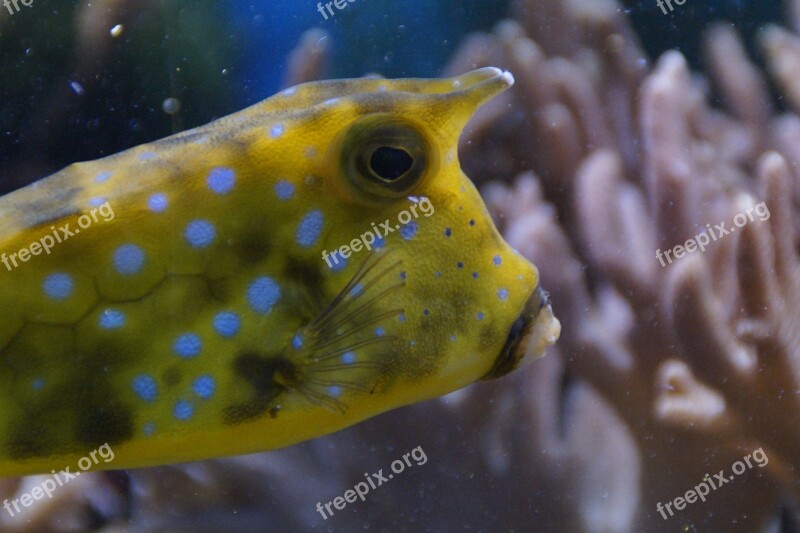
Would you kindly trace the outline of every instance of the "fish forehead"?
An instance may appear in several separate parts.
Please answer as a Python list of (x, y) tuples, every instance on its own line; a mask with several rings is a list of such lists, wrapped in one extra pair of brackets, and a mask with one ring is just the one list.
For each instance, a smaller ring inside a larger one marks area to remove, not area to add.
[[(357, 118), (372, 113), (385, 112), (412, 118), (415, 113), (435, 113), (434, 105), (451, 85), (441, 80), (382, 80), (358, 79), (310, 82), (282, 92), (264, 101), (203, 126), (97, 160), (82, 163), (79, 171), (72, 165), (39, 182), (0, 198), (0, 243), (22, 229), (56, 222), (70, 215), (83, 213), (91, 200), (125, 198), (153, 190), (165, 180), (197, 175), (215, 163), (223, 161), (255, 166), (259, 184), (264, 185), (287, 179), (298, 185), (313, 182), (316, 176), (329, 182), (339, 177), (327, 172), (331, 155), (326, 152), (338, 133)], [(122, 174), (136, 178), (123, 181), (113, 178)], [(193, 187), (193, 182), (184, 182), (183, 187)]]
[[(450, 81), (357, 80), (303, 86), (206, 126), (95, 161), (73, 165), (43, 181), (0, 199), (0, 251), (16, 251), (48, 236), (59, 241), (54, 248), (6, 271), (1, 267), (0, 302), (15, 302), (0, 320), (0, 408), (0, 425), (7, 429), (0, 456), (17, 459), (77, 452), (104, 442), (123, 443), (189, 431), (220, 431), (219, 427), (302, 408), (321, 395), (337, 399), (346, 384), (383, 391), (399, 379), (427, 379), (441, 368), (448, 353), (496, 353), (537, 279), (536, 271), (502, 241), (474, 187), (460, 170), (455, 152), (457, 136), (439, 123), (438, 98), (453, 86)], [(431, 138), (440, 162), (436, 174), (410, 196), (381, 206), (364, 206), (348, 200), (334, 184), (343, 178), (334, 162), (338, 138), (351, 122), (367, 114), (389, 112), (418, 123)], [(365, 238), (372, 231), (376, 246), (329, 265), (323, 255)], [(433, 395), (433, 385), (424, 385), (389, 402), (386, 408)], [(310, 387), (303, 396), (287, 386), (306, 365)]]

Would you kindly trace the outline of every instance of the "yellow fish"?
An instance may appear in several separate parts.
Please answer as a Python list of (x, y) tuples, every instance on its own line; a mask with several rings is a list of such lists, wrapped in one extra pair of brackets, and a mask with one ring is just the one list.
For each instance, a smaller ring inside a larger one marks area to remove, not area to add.
[(131, 468), (275, 449), (338, 430), (381, 412), (448, 393), (475, 381), (504, 375), (557, 340), (559, 329), (534, 266), (509, 247), (496, 230), (476, 189), (460, 169), (456, 143), (465, 124), (483, 103), (514, 83), (510, 73), (486, 67), (451, 79), (361, 79), (322, 81), (300, 85), (213, 123), (95, 161), (75, 164), (0, 200), (0, 476), (73, 468), (94, 449), (113, 450), (113, 461), (94, 463), (93, 468)]

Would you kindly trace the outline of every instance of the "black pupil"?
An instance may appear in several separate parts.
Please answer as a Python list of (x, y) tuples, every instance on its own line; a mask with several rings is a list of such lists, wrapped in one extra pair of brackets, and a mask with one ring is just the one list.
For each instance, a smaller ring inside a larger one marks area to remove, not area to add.
[(405, 150), (383, 146), (376, 149), (372, 154), (370, 158), (370, 166), (373, 172), (380, 177), (386, 180), (396, 180), (408, 171), (414, 162), (412, 158)]

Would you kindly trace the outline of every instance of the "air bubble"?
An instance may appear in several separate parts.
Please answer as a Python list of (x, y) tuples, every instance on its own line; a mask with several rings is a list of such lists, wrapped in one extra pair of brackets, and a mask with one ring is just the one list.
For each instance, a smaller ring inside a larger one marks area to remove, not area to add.
[(85, 91), (81, 84), (75, 81), (71, 81), (73, 82), (70, 82), (70, 86), (75, 93), (79, 95), (83, 95)]
[(162, 105), (162, 109), (166, 114), (173, 115), (179, 112), (181, 107), (180, 101), (177, 98), (172, 97), (165, 99)]

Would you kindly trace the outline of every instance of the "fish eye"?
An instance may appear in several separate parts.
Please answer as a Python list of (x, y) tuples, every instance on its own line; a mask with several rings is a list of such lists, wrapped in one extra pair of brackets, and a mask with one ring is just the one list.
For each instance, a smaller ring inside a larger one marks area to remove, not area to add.
[(346, 134), (342, 147), (342, 158), (343, 172), (350, 187), (360, 198), (369, 202), (384, 203), (406, 196), (418, 186), (426, 174), (431, 153), (430, 146), (422, 133), (409, 122), (387, 114), (376, 114), (359, 119), (350, 128)]
[(385, 180), (392, 181), (401, 177), (413, 166), (414, 160), (412, 156), (402, 149), (389, 146), (381, 146), (374, 150), (370, 158), (370, 168), (374, 174)]

